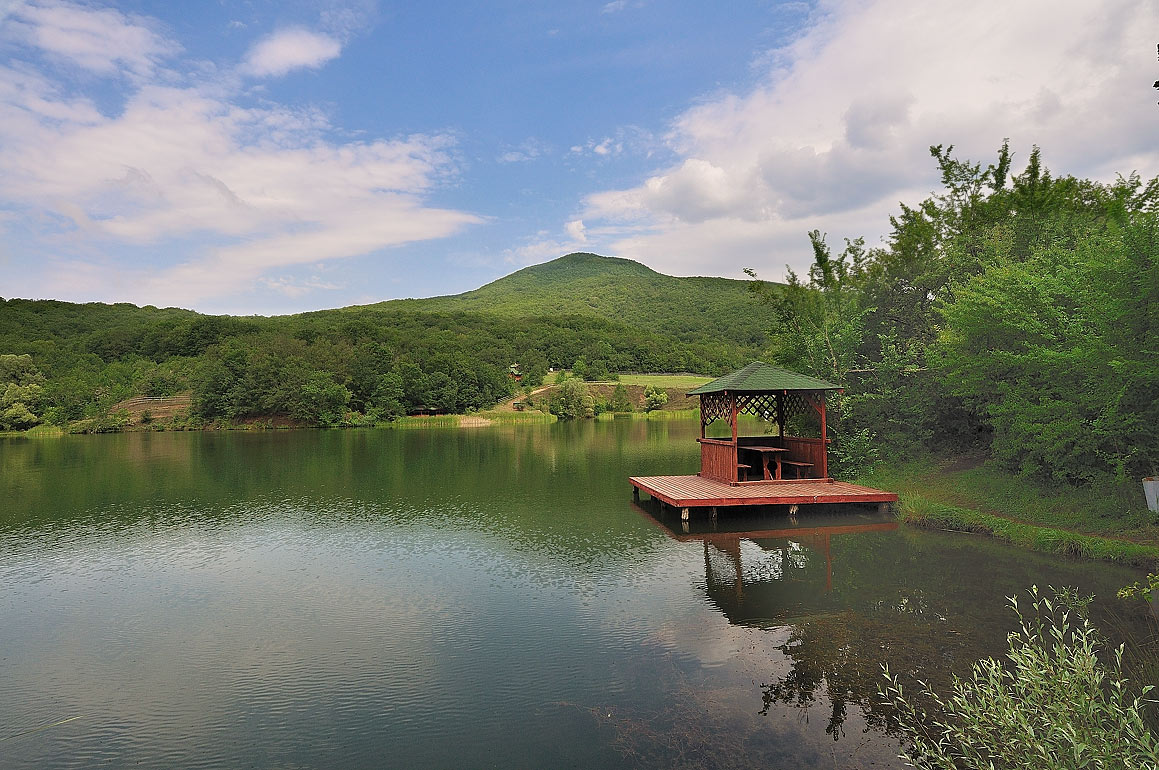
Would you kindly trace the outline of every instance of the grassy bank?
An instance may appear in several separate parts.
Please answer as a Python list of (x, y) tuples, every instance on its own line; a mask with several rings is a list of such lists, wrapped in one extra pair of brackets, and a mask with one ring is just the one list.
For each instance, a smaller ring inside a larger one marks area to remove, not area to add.
[(650, 412), (640, 411), (621, 413), (606, 412), (594, 418), (599, 421), (608, 421), (616, 419), (627, 419), (657, 421), (680, 420), (696, 420), (699, 414), (698, 410), (657, 410)]
[(46, 437), (50, 438), (63, 436), (65, 432), (60, 427), (48, 425), (38, 425), (26, 431), (0, 431), (0, 437), (37, 437), (42, 438)]
[(1129, 484), (1082, 488), (1065, 485), (1047, 486), (982, 465), (938, 462), (930, 459), (895, 465), (883, 465), (858, 481), (899, 493), (898, 519), (912, 525), (985, 534), (1036, 551), (1113, 561), (1152, 569), (1159, 565), (1159, 515), (1147, 511), (1141, 489)]
[(483, 427), (495, 424), (538, 423), (553, 423), (558, 419), (553, 415), (534, 410), (528, 410), (520, 412), (510, 411), (485, 411), (464, 415), (410, 416), (402, 417), (390, 422), (378, 424), (374, 427), (393, 429), (453, 428), (466, 427)]

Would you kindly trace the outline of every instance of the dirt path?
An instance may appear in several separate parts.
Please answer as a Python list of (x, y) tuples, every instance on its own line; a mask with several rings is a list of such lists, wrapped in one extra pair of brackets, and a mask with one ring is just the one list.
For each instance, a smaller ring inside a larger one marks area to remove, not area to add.
[[(513, 404), (518, 401), (523, 401), (529, 396), (525, 395), (518, 395), (496, 405), (495, 411), (505, 411), (512, 412), (516, 411)], [(535, 397), (557, 386), (553, 385), (544, 385), (531, 391), (530, 396)]]

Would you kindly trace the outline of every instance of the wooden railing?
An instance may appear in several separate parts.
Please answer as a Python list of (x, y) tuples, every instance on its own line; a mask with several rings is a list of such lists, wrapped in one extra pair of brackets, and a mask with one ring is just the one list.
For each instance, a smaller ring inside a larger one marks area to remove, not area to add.
[(729, 483), (737, 481), (737, 457), (736, 448), (731, 441), (705, 438), (699, 440), (701, 447), (701, 476)]
[(812, 463), (812, 468), (805, 468), (800, 475), (807, 478), (822, 478), (826, 472), (826, 451), (825, 444), (821, 438), (808, 438), (787, 436), (780, 439), (781, 445), (789, 451), (784, 459)]

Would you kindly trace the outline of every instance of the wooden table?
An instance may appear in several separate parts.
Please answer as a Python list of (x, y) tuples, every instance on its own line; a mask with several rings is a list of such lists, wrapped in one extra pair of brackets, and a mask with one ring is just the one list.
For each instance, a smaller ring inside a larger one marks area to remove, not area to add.
[[(760, 453), (762, 461), (764, 480), (780, 480), (782, 477), (781, 458), (782, 454), (788, 452), (787, 448), (759, 445), (742, 445), (740, 449)], [(775, 476), (770, 472), (769, 463), (770, 458), (775, 459)]]

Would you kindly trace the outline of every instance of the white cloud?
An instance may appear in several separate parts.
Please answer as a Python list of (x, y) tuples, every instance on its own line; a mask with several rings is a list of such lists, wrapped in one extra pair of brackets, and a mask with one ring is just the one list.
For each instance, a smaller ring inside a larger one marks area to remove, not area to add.
[(40, 0), (16, 6), (5, 23), (4, 34), (99, 74), (108, 75), (121, 71), (136, 75), (151, 73), (160, 59), (178, 52), (181, 47), (154, 30), (148, 20), (124, 14), (113, 9), (99, 9), (57, 0)]
[(499, 154), (496, 160), (501, 163), (520, 163), (535, 160), (551, 153), (551, 146), (547, 143), (533, 137), (525, 140), (516, 147), (510, 148)]
[[(62, 261), (54, 287), (76, 298), (113, 298), (153, 304), (194, 305), (263, 286), (286, 294), (327, 287), (319, 282), (290, 283), (280, 277), (288, 268), (371, 254), (397, 245), (447, 236), (482, 218), (470, 213), (431, 207), (425, 199), (456, 171), (453, 140), (441, 135), (424, 135), (360, 141), (336, 141), (327, 119), (313, 109), (293, 109), (273, 104), (243, 106), (230, 84), (172, 83), (173, 78), (135, 78), (116, 114), (104, 114), (89, 100), (66, 95), (62, 88), (26, 64), (17, 62), (0, 70), (0, 207), (20, 212), (21, 218)], [(106, 30), (111, 41), (122, 40), (133, 21), (123, 16)], [(116, 59), (121, 72), (137, 66), (132, 60)]]
[[(673, 272), (734, 273), (747, 264), (777, 276), (787, 261), (800, 268), (811, 256), (805, 233), (816, 226), (837, 235), (881, 235), (898, 201), (916, 202), (937, 186), (936, 168), (925, 150), (931, 144), (954, 143), (959, 155), (988, 162), (1006, 136), (1023, 161), (1034, 143), (1040, 145), (1053, 171), (1111, 179), (1115, 172), (1159, 173), (1159, 149), (1154, 146), (1155, 105), (1146, 88), (1154, 78), (1154, 29), (1159, 28), (1159, 6), (1145, 0), (1115, 0), (1105, 3), (988, 0), (972, 3), (911, 3), (904, 0), (873, 0), (853, 3), (826, 3), (809, 19), (812, 26), (790, 45), (762, 58), (768, 68), (759, 85), (748, 92), (718, 95), (691, 108), (674, 120), (665, 143), (679, 159), (636, 186), (591, 194), (581, 212), (591, 235), (593, 223), (615, 233), (603, 242), (603, 249)], [(611, 150), (612, 144), (590, 144), (572, 151)]]
[(257, 42), (247, 54), (243, 69), (246, 73), (256, 76), (281, 76), (295, 69), (319, 67), (326, 62), (339, 56), (342, 46), (336, 38), (301, 28), (288, 28), (276, 32)]
[(587, 242), (585, 227), (582, 220), (578, 219), (566, 223), (565, 230), (568, 234), (573, 242), (582, 244)]
[(260, 283), (271, 289), (292, 298), (304, 296), (317, 290), (336, 290), (344, 288), (343, 285), (325, 281), (315, 275), (304, 280), (299, 280), (286, 276), (263, 278)]
[(575, 155), (585, 155), (589, 154), (605, 158), (619, 156), (625, 153), (650, 157), (657, 148), (657, 140), (650, 132), (638, 126), (625, 126), (618, 129), (613, 136), (606, 136), (598, 140), (591, 139), (582, 144), (572, 145), (568, 150)]

